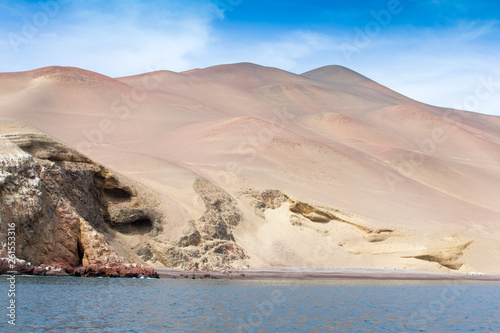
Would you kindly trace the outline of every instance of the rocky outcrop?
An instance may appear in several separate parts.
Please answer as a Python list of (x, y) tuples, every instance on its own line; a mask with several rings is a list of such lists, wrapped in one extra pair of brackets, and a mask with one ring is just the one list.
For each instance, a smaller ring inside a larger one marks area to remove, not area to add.
[(92, 277), (104, 276), (105, 277), (126, 277), (131, 278), (135, 277), (137, 278), (144, 277), (157, 278), (159, 277), (157, 271), (153, 268), (142, 265), (130, 264), (118, 264), (113, 264), (106, 265), (96, 264), (92, 264), (81, 267), (75, 269), (74, 274), (75, 276)]
[(264, 212), (268, 209), (275, 209), (280, 207), (286, 202), (288, 198), (285, 194), (278, 190), (269, 190), (259, 191), (252, 189), (242, 193), (242, 195), (251, 198), (254, 209), (255, 214), (260, 217), (264, 219)]
[(203, 234), (203, 238), (208, 240), (221, 239), (235, 241), (230, 231), (231, 228), (236, 226), (241, 222), (242, 218), (234, 200), (224, 191), (207, 180), (203, 178), (197, 178), (192, 186), (196, 192), (201, 197), (204, 202), (206, 207), (206, 211), (197, 223)]
[(155, 278), (159, 277), (156, 269), (142, 265), (120, 263), (106, 264), (92, 264), (76, 267), (76, 268), (68, 266), (64, 267), (56, 267), (44, 264), (37, 266), (26, 261), (17, 259), (11, 260), (7, 258), (0, 258), (0, 274), (27, 275), (58, 276), (68, 276), (70, 275), (86, 277), (134, 277), (139, 278), (144, 277)]
[(47, 265), (42, 265), (38, 266), (24, 260), (3, 258), (0, 258), (0, 274), (31, 275), (61, 276), (67, 276), (68, 274), (65, 270), (59, 267), (55, 267)]
[(406, 256), (406, 258), (413, 258), (426, 261), (435, 262), (445, 267), (453, 270), (457, 270), (461, 268), (465, 263), (463, 260), (463, 251), (469, 247), (474, 241), (467, 241), (465, 242), (460, 240), (448, 241), (447, 244), (441, 246), (428, 249), (421, 254), (414, 255), (410, 256)]
[(248, 255), (236, 242), (232, 231), (243, 219), (242, 215), (235, 200), (227, 193), (206, 179), (200, 177), (194, 181), (193, 188), (203, 201), (205, 205), (205, 211), (199, 219), (191, 221), (180, 239), (174, 242), (157, 242), (153, 240), (148, 244), (137, 248), (136, 253), (142, 255), (143, 259), (153, 257), (167, 267), (187, 269), (215, 270), (234, 267), (233, 265), (244, 265)]
[[(161, 217), (155, 209), (154, 205), (141, 199), (134, 185), (105, 167), (94, 162), (72, 149), (49, 137), (32, 129), (21, 127), (20, 133), (8, 133), (0, 135), (0, 257), (14, 256), (30, 262), (35, 266), (48, 265), (67, 269), (80, 266), (95, 265), (124, 265), (127, 260), (118, 254), (110, 244), (107, 235), (121, 229), (153, 233), (161, 229), (160, 222)], [(15, 238), (15, 246), (8, 246), (8, 236)]]

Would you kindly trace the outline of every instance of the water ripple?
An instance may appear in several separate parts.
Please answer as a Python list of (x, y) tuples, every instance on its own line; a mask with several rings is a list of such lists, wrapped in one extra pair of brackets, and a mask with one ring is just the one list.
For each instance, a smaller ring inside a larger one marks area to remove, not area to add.
[[(341, 281), (258, 281), (188, 280), (96, 279), (48, 277), (18, 277), (17, 282), (17, 324), (15, 328), (5, 322), (0, 324), (0, 332), (232, 332), (436, 332), (443, 331), (466, 332), (500, 332), (500, 283), (452, 283), (438, 282), (349, 280)], [(6, 278), (1, 278), (0, 288), (8, 289)], [(3, 304), (7, 304), (6, 292), (4, 296)]]

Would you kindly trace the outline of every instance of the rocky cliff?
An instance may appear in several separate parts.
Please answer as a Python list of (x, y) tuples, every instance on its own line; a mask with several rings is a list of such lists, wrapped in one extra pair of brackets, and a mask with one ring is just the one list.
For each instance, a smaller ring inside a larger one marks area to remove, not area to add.
[[(113, 265), (126, 263), (127, 259), (118, 254), (109, 243), (109, 230), (125, 224), (134, 228), (136, 224), (145, 225), (153, 232), (158, 232), (160, 217), (154, 209), (154, 204), (140, 198), (133, 184), (127, 182), (108, 169), (90, 160), (76, 151), (33, 129), (16, 122), (4, 123), (4, 132), (0, 137), (0, 230), (1, 256), (21, 258), (36, 265), (51, 265), (70, 270), (75, 267), (93, 264)], [(15, 244), (9, 244), (7, 235), (13, 236), (15, 232)]]
[[(207, 210), (198, 221), (189, 221), (190, 228), (186, 229), (179, 239), (175, 239), (171, 242), (161, 242), (157, 237), (162, 234), (162, 215), (158, 209), (161, 201), (155, 193), (93, 161), (67, 146), (27, 125), (14, 121), (3, 121), (0, 139), (0, 258), (14, 257), (33, 263), (33, 267), (43, 265), (62, 268), (70, 273), (78, 266), (91, 267), (86, 271), (76, 271), (81, 275), (98, 275), (96, 265), (115, 267), (129, 263), (142, 263), (151, 260), (158, 265), (169, 267), (192, 268), (209, 263), (219, 267), (229, 263), (234, 259), (245, 258), (245, 252), (235, 244), (229, 228), (238, 224), (241, 218), (234, 206), (231, 198), (202, 178), (196, 182), (196, 189), (207, 205)], [(141, 237), (141, 242), (135, 242), (133, 249), (126, 236)], [(15, 233), (15, 246), (8, 241)]]

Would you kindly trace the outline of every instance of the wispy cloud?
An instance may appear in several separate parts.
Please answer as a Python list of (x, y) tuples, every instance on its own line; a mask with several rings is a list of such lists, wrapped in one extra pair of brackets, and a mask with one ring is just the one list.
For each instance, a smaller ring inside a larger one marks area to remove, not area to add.
[[(71, 2), (59, 10), (56, 16), (40, 28), (33, 22), (37, 32), (27, 38), (23, 32), (24, 26), (30, 23), (29, 18), (34, 15), (23, 15), (23, 21), (29, 20), (20, 29), (10, 31), (10, 38), (18, 38), (16, 44), (8, 48), (3, 47), (0, 56), (1, 70), (17, 70), (26, 69), (27, 63), (32, 68), (50, 65), (68, 65), (82, 67), (114, 76), (146, 72), (147, 68), (160, 67), (176, 70), (185, 70), (191, 65), (186, 59), (187, 54), (202, 49), (208, 41), (211, 28), (210, 23), (221, 16), (220, 9), (210, 3), (197, 1), (196, 5), (185, 5), (159, 6), (157, 1), (142, 2), (134, 1), (121, 1), (113, 0), (103, 5), (91, 0), (82, 5)], [(2, 46), (6, 46), (5, 38)]]

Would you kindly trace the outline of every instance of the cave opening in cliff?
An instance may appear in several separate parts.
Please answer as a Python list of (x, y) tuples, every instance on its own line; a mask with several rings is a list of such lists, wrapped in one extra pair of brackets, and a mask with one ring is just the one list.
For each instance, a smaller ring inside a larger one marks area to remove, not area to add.
[(120, 232), (126, 234), (146, 234), (152, 231), (153, 229), (153, 222), (148, 218), (143, 218), (127, 224), (121, 225), (115, 228)]
[(78, 260), (78, 264), (79, 266), (83, 264), (83, 262), (84, 252), (83, 247), (80, 241), (80, 240), (78, 240), (77, 245)]
[(107, 197), (111, 199), (118, 200), (126, 200), (130, 199), (131, 196), (130, 193), (122, 189), (118, 188), (115, 188), (111, 189), (105, 189), (104, 192)]

